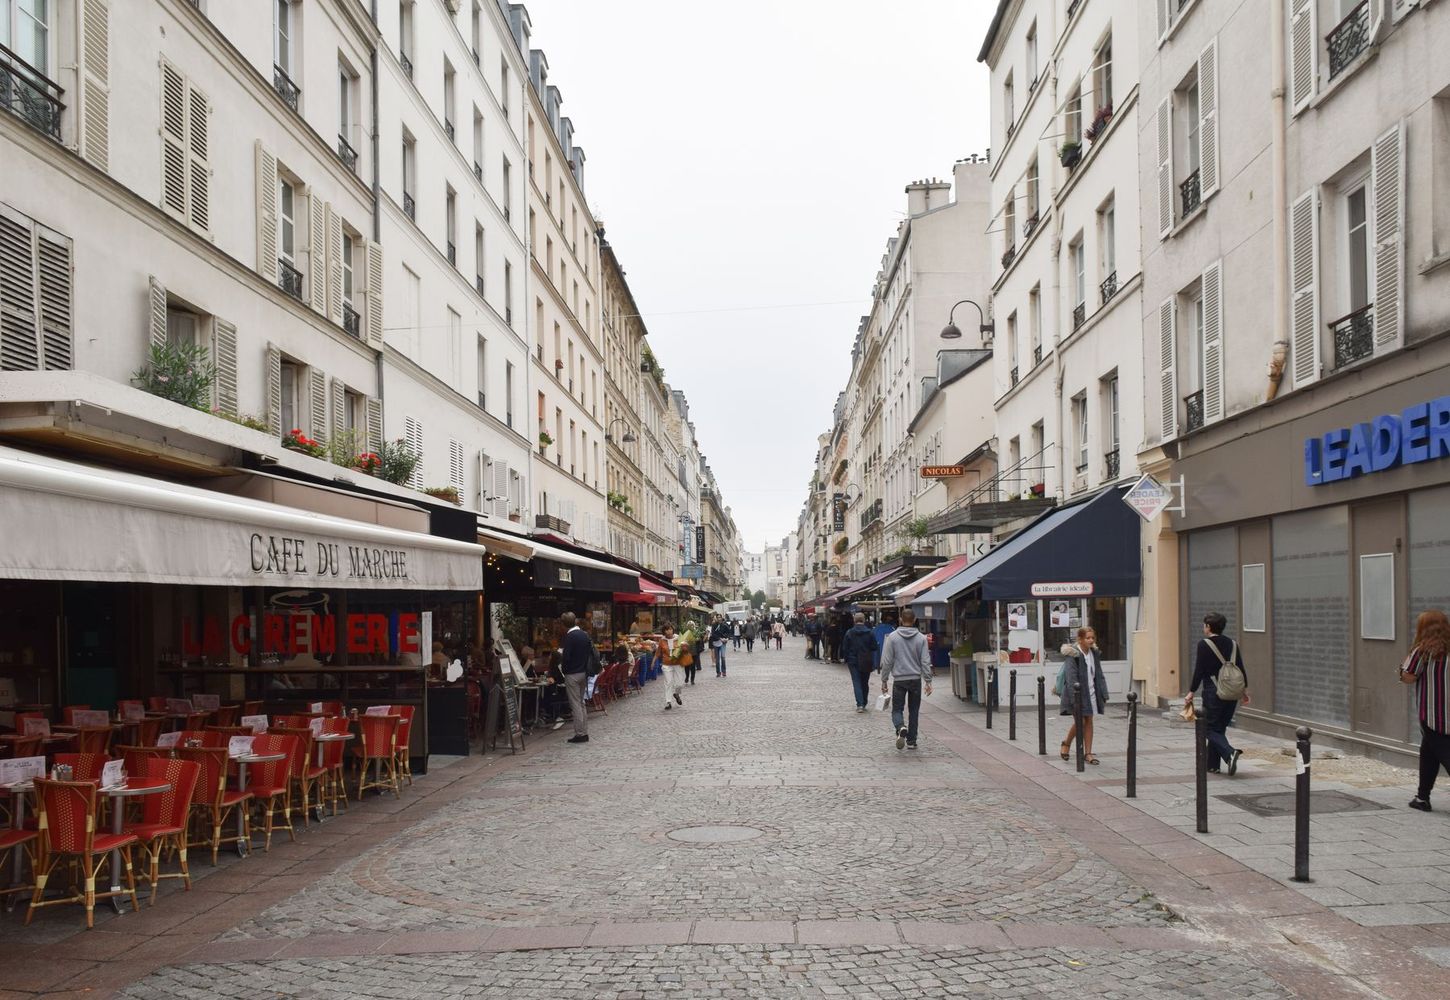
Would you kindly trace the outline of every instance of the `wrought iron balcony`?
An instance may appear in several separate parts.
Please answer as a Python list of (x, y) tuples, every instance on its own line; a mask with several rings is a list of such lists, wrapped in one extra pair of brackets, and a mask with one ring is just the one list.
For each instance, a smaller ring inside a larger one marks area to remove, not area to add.
[(282, 290), (300, 301), (303, 297), (303, 274), (287, 260), (279, 258), (278, 263), (278, 284)]
[(361, 339), (360, 320), (360, 315), (351, 304), (344, 302), (342, 311), (343, 319), (342, 325), (345, 331), (355, 338)]
[(480, 297), (485, 297), (485, 285), (484, 278), (480, 275), (476, 275), (475, 283), (476, 291)]
[(1040, 221), (1040, 210), (1032, 212), (1024, 221), (1023, 228), (1023, 236), (1024, 240), (1031, 236)]
[(456, 264), (456, 249), (455, 244), (451, 241), (446, 241), (446, 256), (451, 266)]
[(405, 192), (403, 196), (403, 208), (406, 215), (412, 220), (416, 220), (416, 211), (415, 200), (411, 194)]
[(483, 181), (483, 173), (481, 165), (476, 162), (473, 165), (473, 171), (476, 178), (481, 184)]
[(1333, 79), (1367, 48), (1370, 40), (1370, 5), (1368, 0), (1363, 0), (1348, 15), (1344, 17), (1326, 37), (1329, 60), (1329, 78)]
[(1200, 172), (1196, 170), (1180, 183), (1181, 209), (1181, 217), (1185, 218), (1198, 208), (1201, 202)]
[(1011, 266), (1016, 257), (1016, 247), (1014, 245), (1008, 247), (1002, 255), (1001, 260), (1002, 267), (1005, 269)]
[(1085, 302), (1077, 304), (1072, 313), (1072, 329), (1075, 331), (1082, 325), (1085, 320)]
[(479, 51), (476, 47), (472, 49), (472, 57), (476, 66), (481, 66), (481, 60)]
[(61, 139), (61, 118), (65, 106), (61, 100), (64, 90), (5, 46), (0, 45), (0, 106), (32, 127), (58, 141)]
[(295, 112), (299, 110), (300, 89), (285, 71), (281, 67), (274, 64), (274, 88), (291, 110)]
[(1015, 386), (1019, 383), (1019, 367), (1014, 365), (1010, 371), (1010, 385)]
[(413, 65), (410, 59), (406, 54), (400, 53), (399, 60), (403, 70), (410, 80), (413, 78)]
[(1043, 346), (1039, 343), (1033, 347), (1033, 363), (1034, 367), (1042, 362), (1043, 355)]
[(444, 127), (445, 133), (450, 142), (455, 141), (455, 128), (452, 122), (445, 118), (444, 121)]
[(1080, 0), (1071, 0), (1067, 8), (1067, 19), (1069, 22), (1082, 2)]
[(1014, 131), (1015, 127), (1015, 122), (1011, 122), (1009, 121), (1006, 126), (1006, 136), (1009, 140)]
[(1186, 431), (1191, 432), (1204, 427), (1204, 405), (1203, 392), (1200, 390), (1184, 398), (1185, 408), (1185, 425)]
[(1372, 355), (1374, 348), (1374, 305), (1370, 304), (1328, 324), (1334, 340), (1334, 369), (1342, 368)]
[(1120, 451), (1116, 448), (1105, 453), (1105, 479), (1111, 481), (1117, 479), (1120, 474)]
[(339, 157), (345, 166), (352, 172), (357, 173), (358, 154), (343, 135), (339, 134), (337, 151)]
[(1100, 285), (1101, 302), (1105, 305), (1116, 293), (1118, 289), (1118, 277), (1115, 269), (1103, 281)]

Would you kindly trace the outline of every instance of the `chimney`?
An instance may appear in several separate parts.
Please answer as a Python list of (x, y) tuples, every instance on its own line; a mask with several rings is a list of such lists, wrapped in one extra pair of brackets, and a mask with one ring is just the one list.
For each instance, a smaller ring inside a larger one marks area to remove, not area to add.
[(906, 186), (905, 191), (908, 196), (908, 216), (915, 216), (924, 213), (927, 209), (927, 181), (916, 181)]
[(925, 188), (925, 210), (930, 211), (947, 206), (951, 200), (951, 183), (934, 178), (924, 184)]

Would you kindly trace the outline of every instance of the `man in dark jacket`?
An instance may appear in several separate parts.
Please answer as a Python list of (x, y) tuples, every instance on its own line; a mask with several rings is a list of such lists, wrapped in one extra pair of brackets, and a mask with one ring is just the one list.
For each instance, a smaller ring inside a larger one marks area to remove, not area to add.
[(727, 667), (726, 656), (727, 646), (732, 636), (731, 624), (727, 622), (717, 614), (711, 627), (710, 640), (717, 677), (727, 677)]
[(854, 616), (854, 625), (846, 632), (841, 645), (842, 654), (852, 678), (858, 713), (866, 712), (871, 672), (875, 669), (875, 658), (877, 643), (871, 628), (865, 624), (865, 615), (857, 612)]
[(565, 632), (560, 645), (561, 659), (560, 667), (573, 717), (575, 735), (567, 743), (587, 743), (589, 739), (587, 732), (587, 709), (585, 703), (589, 670), (598, 655), (589, 634), (578, 626), (576, 615), (572, 612), (565, 612), (560, 618), (560, 623)]
[(807, 641), (807, 650), (806, 657), (810, 659), (819, 658), (819, 649), (821, 633), (821, 627), (818, 619), (810, 618), (805, 627), (805, 633)]

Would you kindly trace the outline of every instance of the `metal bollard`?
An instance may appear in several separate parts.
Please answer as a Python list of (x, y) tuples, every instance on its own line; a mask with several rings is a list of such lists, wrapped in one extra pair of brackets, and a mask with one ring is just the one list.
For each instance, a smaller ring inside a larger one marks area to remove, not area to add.
[(1131, 691), (1126, 695), (1128, 706), (1128, 724), (1126, 778), (1126, 798), (1136, 798), (1136, 777), (1137, 721), (1138, 696), (1136, 691)]
[(1310, 756), (1312, 731), (1307, 727), (1299, 727), (1296, 732), (1297, 740), (1297, 769), (1295, 795), (1295, 869), (1294, 880), (1298, 882), (1309, 882), (1309, 835), (1310, 813)]
[(1195, 721), (1196, 828), (1198, 833), (1208, 833), (1207, 772), (1207, 731), (1206, 716), (1198, 714)]
[(1045, 677), (1040, 675), (1036, 678), (1037, 692), (1038, 754), (1045, 756), (1047, 752), (1045, 722), (1046, 717), (1045, 708)]
[(1085, 770), (1085, 745), (1084, 720), (1082, 700), (1082, 686), (1080, 682), (1074, 681), (1073, 699), (1074, 705), (1074, 722), (1076, 730), (1076, 771), (1080, 773)]
[(988, 665), (986, 672), (985, 696), (986, 712), (986, 729), (992, 730), (993, 708), (993, 681), (995, 669), (993, 665)]
[(1015, 668), (1009, 671), (1009, 740), (1016, 741), (1016, 706), (1017, 672)]

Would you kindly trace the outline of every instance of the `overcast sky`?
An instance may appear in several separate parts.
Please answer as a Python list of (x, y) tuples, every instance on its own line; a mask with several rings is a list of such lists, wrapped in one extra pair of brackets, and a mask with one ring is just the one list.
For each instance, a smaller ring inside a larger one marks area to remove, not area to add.
[(747, 5), (704, 0), (530, 0), (534, 45), (544, 50), (579, 144), (587, 154), (585, 192), (621, 262), (669, 384), (686, 392), (699, 440), (750, 551), (793, 531), (812, 471), (816, 436), (830, 428), (832, 404), (850, 372), (850, 348), (887, 240), (905, 214), (905, 184), (930, 175), (949, 179), (953, 161), (986, 149), (988, 138), (987, 71), (976, 59), (995, 4), (988, 0), (781, 0)]

